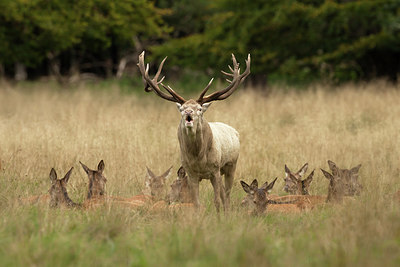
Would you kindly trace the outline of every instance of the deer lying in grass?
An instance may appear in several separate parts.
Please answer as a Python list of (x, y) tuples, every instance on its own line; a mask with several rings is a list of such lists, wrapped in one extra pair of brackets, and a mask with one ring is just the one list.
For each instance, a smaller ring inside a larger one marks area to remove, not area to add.
[(51, 207), (65, 206), (66, 207), (76, 207), (80, 205), (76, 203), (69, 198), (68, 193), (66, 187), (73, 168), (73, 166), (66, 174), (62, 179), (57, 179), (57, 175), (55, 170), (56, 169), (52, 168), (49, 176), (50, 177), (51, 185), (50, 189), (48, 190), (49, 194), (38, 195), (21, 198), (18, 199), (19, 203), (24, 205), (47, 204)]
[(151, 196), (155, 202), (156, 201), (164, 199), (167, 197), (167, 187), (166, 182), (170, 174), (170, 172), (172, 168), (172, 166), (162, 174), (158, 176), (153, 173), (148, 167), (146, 167), (147, 171), (147, 175), (145, 183), (145, 192), (144, 190), (145, 195), (151, 195)]
[(52, 184), (50, 190), (49, 189), (50, 199), (50, 207), (57, 207), (61, 206), (70, 207), (78, 207), (81, 205), (72, 201), (68, 195), (68, 193), (66, 187), (70, 177), (73, 167), (66, 173), (66, 175), (61, 179), (57, 179), (57, 175), (55, 170), (56, 169), (52, 168), (49, 176)]
[(160, 176), (156, 176), (148, 167), (147, 172), (148, 176), (146, 178), (145, 185), (146, 189), (144, 194), (129, 197), (107, 196), (105, 194), (105, 187), (107, 180), (104, 176), (103, 172), (105, 165), (103, 160), (101, 160), (98, 165), (97, 170), (93, 170), (89, 168), (81, 162), (80, 163), (88, 176), (89, 182), (89, 186), (88, 190), (87, 199), (88, 204), (101, 202), (105, 200), (114, 202), (120, 204), (126, 204), (132, 206), (143, 206), (148, 205), (155, 201), (165, 198), (166, 194), (166, 180), (168, 177), (172, 166), (164, 173)]
[(171, 189), (167, 197), (168, 202), (169, 204), (180, 203), (190, 203), (192, 202), (188, 182), (188, 177), (183, 167), (181, 166), (177, 172), (178, 177), (177, 178), (171, 185)]
[(299, 208), (290, 201), (282, 201), (269, 198), (269, 193), (272, 189), (277, 179), (276, 177), (269, 185), (266, 181), (259, 189), (257, 179), (254, 179), (250, 185), (243, 181), (240, 181), (243, 189), (247, 194), (240, 205), (248, 207), (251, 211), (252, 209), (251, 214), (255, 215), (259, 215), (264, 213), (267, 209), (267, 207), (272, 211), (284, 212), (288, 212), (299, 211)]
[(194, 207), (194, 205), (191, 200), (191, 196), (188, 183), (188, 178), (185, 171), (182, 165), (177, 172), (177, 178), (171, 185), (171, 189), (167, 196), (166, 201), (158, 201), (152, 206), (152, 210), (179, 210), (186, 209), (184, 210), (190, 209)]
[(328, 189), (328, 194), (326, 202), (342, 202), (344, 197), (359, 195), (363, 186), (358, 182), (358, 174), (361, 164), (349, 170), (347, 169), (339, 169), (334, 162), (328, 160), (328, 164), (332, 172), (332, 174), (322, 169), (321, 170), (325, 177), (330, 181)]
[(289, 168), (285, 164), (285, 176), (284, 180), (285, 182), (284, 191), (292, 195), (309, 195), (308, 190), (309, 187), (312, 181), (314, 173), (314, 169), (307, 178), (303, 180), (302, 179), (308, 168), (308, 163), (306, 163), (296, 173), (291, 172)]
[[(188, 180), (191, 193), (194, 204), (199, 208), (199, 182), (203, 179), (209, 179), (214, 189), (214, 203), (218, 213), (220, 209), (220, 204), (222, 200), (224, 210), (229, 207), (230, 199), (230, 194), (233, 183), (234, 175), (239, 154), (239, 134), (234, 128), (222, 123), (208, 123), (203, 117), (204, 112), (208, 109), (212, 101), (223, 100), (229, 97), (239, 86), (250, 73), (250, 54), (246, 61), (246, 69), (241, 75), (239, 65), (232, 54), (233, 68), (229, 67), (232, 73), (222, 72), (226, 75), (232, 78), (232, 80), (228, 80), (229, 84), (226, 88), (206, 96), (205, 95), (213, 80), (213, 78), (201, 93), (197, 100), (186, 100), (175, 92), (171, 87), (165, 86), (162, 82), (164, 78), (159, 79), (163, 65), (166, 58), (162, 61), (154, 78), (150, 78), (149, 73), (149, 64), (145, 68), (144, 59), (144, 51), (139, 57), (138, 65), (145, 83), (145, 92), (153, 91), (160, 97), (169, 101), (176, 102), (178, 109), (181, 114), (181, 120), (178, 129), (178, 138), (180, 146), (182, 165), (188, 174)], [(221, 176), (225, 175), (225, 186), (222, 185)], [(160, 84), (169, 94), (162, 91), (159, 86)]]
[(302, 178), (305, 174), (308, 168), (308, 163), (305, 163), (296, 173), (292, 172), (285, 164), (285, 176), (284, 180), (285, 182), (284, 191), (292, 195), (277, 197), (273, 198), (274, 200), (281, 201), (290, 201), (297, 205), (298, 208), (303, 209), (311, 209), (318, 205), (325, 203), (326, 196), (310, 196), (308, 190), (310, 185), (313, 179), (315, 169), (310, 173), (306, 179), (302, 180)]

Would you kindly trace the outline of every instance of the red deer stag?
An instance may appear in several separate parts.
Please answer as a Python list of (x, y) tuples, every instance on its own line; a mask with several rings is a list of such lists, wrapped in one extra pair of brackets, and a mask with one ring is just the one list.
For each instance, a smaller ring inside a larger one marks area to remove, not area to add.
[[(178, 138), (180, 146), (181, 156), (181, 162), (188, 175), (188, 180), (193, 202), (197, 208), (200, 206), (199, 199), (199, 182), (203, 179), (209, 179), (214, 189), (214, 203), (219, 213), (221, 200), (225, 211), (229, 207), (230, 201), (230, 194), (233, 183), (234, 175), (239, 154), (240, 145), (238, 132), (233, 128), (225, 124), (218, 122), (208, 123), (203, 116), (204, 112), (208, 109), (212, 101), (223, 100), (229, 97), (239, 86), (250, 73), (250, 55), (247, 57), (245, 70), (241, 75), (239, 65), (232, 53), (233, 67), (229, 67), (232, 73), (221, 72), (231, 78), (231, 80), (227, 79), (229, 84), (226, 88), (208, 95), (205, 95), (213, 80), (213, 78), (203, 90), (197, 100), (186, 100), (178, 94), (169, 86), (165, 86), (162, 82), (165, 77), (159, 78), (164, 63), (166, 58), (162, 61), (153, 79), (149, 75), (149, 65), (145, 66), (143, 52), (139, 57), (138, 65), (145, 83), (145, 92), (153, 91), (160, 97), (171, 102), (175, 102), (181, 114), (181, 120), (178, 129)], [(222, 185), (222, 175), (225, 175), (225, 186)], [(160, 89), (160, 85), (169, 93), (169, 95)]]

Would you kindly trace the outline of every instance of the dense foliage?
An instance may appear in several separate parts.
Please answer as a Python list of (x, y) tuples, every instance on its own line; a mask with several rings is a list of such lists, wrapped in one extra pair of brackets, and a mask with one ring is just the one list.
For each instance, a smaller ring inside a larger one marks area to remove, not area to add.
[(400, 70), (400, 0), (255, 0), (251, 1), (239, 0), (196, 1), (182, 0), (161, 0), (154, 2), (142, 0), (109, 1), (103, 0), (76, 1), (55, 0), (51, 1), (39, 0), (5, 0), (0, 3), (0, 61), (8, 73), (12, 73), (14, 64), (18, 62), (33, 68), (32, 73), (46, 74), (42, 68), (54, 60), (61, 66), (61, 73), (66, 74), (72, 69), (110, 76), (117, 73), (117, 67), (121, 59), (130, 54), (134, 56), (143, 49), (150, 50), (156, 60), (168, 54), (170, 60), (166, 67), (177, 66), (211, 72), (224, 68), (230, 61), (230, 54), (235, 53), (241, 60), (250, 52), (252, 56), (252, 81), (281, 80), (297, 83), (320, 79), (336, 82), (384, 77), (395, 81)]

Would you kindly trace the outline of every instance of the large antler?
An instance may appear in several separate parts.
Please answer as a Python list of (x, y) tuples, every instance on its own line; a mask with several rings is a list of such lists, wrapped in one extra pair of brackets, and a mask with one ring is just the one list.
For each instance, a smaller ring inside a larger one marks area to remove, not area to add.
[(225, 99), (231, 95), (244, 80), (250, 73), (250, 63), (251, 61), (249, 53), (246, 62), (246, 69), (241, 75), (239, 65), (234, 55), (232, 53), (233, 68), (228, 65), (229, 68), (232, 73), (228, 73), (223, 71), (220, 72), (232, 78), (232, 80), (226, 79), (229, 84), (226, 88), (206, 96), (204, 96), (209, 88), (214, 78), (212, 78), (209, 83), (202, 92), (199, 97), (197, 101), (199, 104), (203, 104), (209, 102), (217, 100), (221, 100)]
[[(138, 66), (142, 75), (143, 79), (145, 83), (145, 91), (148, 92), (153, 91), (160, 97), (169, 101), (176, 102), (182, 104), (186, 102), (186, 100), (178, 94), (169, 86), (165, 86), (162, 82), (164, 80), (165, 76), (163, 76), (159, 81), (159, 77), (161, 73), (162, 68), (167, 58), (167, 57), (164, 58), (160, 65), (156, 74), (153, 79), (150, 78), (148, 73), (149, 69), (149, 64), (147, 64), (145, 68), (144, 61), (144, 57), (145, 53), (144, 51), (139, 55), (139, 59)], [(167, 94), (160, 90), (159, 86), (160, 84), (167, 90), (170, 95)]]

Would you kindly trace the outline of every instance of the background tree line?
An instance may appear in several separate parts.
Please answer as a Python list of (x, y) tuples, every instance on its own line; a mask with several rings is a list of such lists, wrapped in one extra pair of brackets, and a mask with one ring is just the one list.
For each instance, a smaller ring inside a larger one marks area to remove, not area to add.
[(18, 80), (39, 78), (43, 76), (55, 76), (60, 83), (85, 75), (101, 77), (114, 77), (131, 76), (136, 70), (137, 55), (143, 50), (149, 51), (149, 57), (155, 64), (168, 54), (169, 60), (164, 68), (173, 76), (188, 70), (211, 75), (230, 64), (232, 52), (242, 61), (249, 52), (252, 56), (252, 82), (257, 83), (280, 81), (300, 83), (323, 79), (334, 82), (366, 80), (382, 76), (396, 82), (400, 68), (400, 0), (222, 0), (160, 0), (156, 1), (136, 0), (109, 1), (105, 0), (2, 0), (0, 4), (0, 75)]

